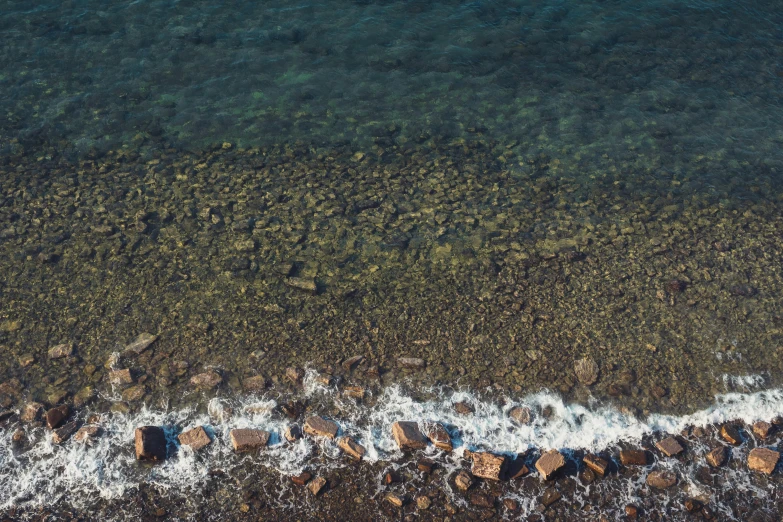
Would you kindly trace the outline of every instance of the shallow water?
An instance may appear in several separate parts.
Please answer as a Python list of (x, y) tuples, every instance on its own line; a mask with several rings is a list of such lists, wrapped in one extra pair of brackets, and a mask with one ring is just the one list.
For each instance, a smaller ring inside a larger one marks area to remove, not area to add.
[[(22, 467), (0, 473), (0, 481), (33, 489), (0, 497), (5, 509), (66, 506), (72, 500), (32, 491), (51, 478), (115, 493), (150, 472), (162, 488), (181, 488), (179, 471), (208, 473), (211, 465), (186, 453), (152, 471), (138, 469), (125, 445), (138, 422), (204, 422), (208, 400), (241, 401), (252, 391), (271, 400), (302, 391), (285, 377), (287, 367), (309, 367), (372, 394), (346, 425), (373, 441), (369, 474), (382, 472), (381, 462), (400, 462), (378, 430), (389, 420), (388, 393), (409, 382), (408, 410), (443, 416), (468, 443), (504, 452), (525, 452), (524, 446), (598, 450), (660, 430), (678, 432), (685, 424), (705, 424), (707, 412), (770, 420), (781, 412), (777, 401), (757, 402), (783, 385), (782, 169), (783, 165), (783, 16), (775, 2), (477, 1), (182, 2), (170, 0), (31, 2), (5, 0), (0, 12), (0, 407), (16, 411), (32, 400), (102, 413), (114, 434), (92, 452), (104, 452), (79, 467), (80, 450), (33, 443)], [(562, 422), (546, 429), (497, 438), (508, 403), (551, 400)], [(453, 388), (481, 404), (484, 426), (460, 425), (446, 407)], [(579, 407), (622, 423), (619, 433), (591, 428), (592, 441), (567, 419)], [(313, 446), (303, 442), (293, 453), (278, 447), (265, 465), (286, 473), (303, 463)], [(159, 336), (142, 354), (122, 351), (142, 331)], [(218, 373), (220, 385), (200, 391), (190, 379), (207, 371)], [(296, 518), (295, 502), (287, 497), (269, 508)], [(110, 370), (130, 368), (130, 383), (111, 384)], [(52, 359), (47, 352), (62, 342), (73, 348), (68, 358)], [(587, 380), (574, 369), (583, 359), (595, 364), (596, 374)], [(635, 498), (634, 476), (614, 489)], [(342, 500), (325, 500), (326, 511), (339, 518)], [(421, 358), (421, 368), (404, 368), (399, 357)], [(774, 513), (775, 480), (762, 510)], [(380, 489), (378, 477), (368, 475), (354, 482)], [(17, 419), (14, 415), (1, 433), (8, 444)], [(356, 354), (365, 358), (354, 370), (342, 364)], [(44, 428), (32, 428), (36, 441), (49, 438)], [(190, 499), (185, 513), (198, 512), (199, 500)], [(523, 509), (538, 509), (530, 490)], [(102, 514), (121, 518), (106, 501)], [(133, 485), (138, 505), (148, 493)], [(715, 506), (732, 504), (713, 491)], [(265, 424), (267, 419), (241, 417), (241, 422)], [(106, 467), (107, 455), (117, 455), (117, 467)]]

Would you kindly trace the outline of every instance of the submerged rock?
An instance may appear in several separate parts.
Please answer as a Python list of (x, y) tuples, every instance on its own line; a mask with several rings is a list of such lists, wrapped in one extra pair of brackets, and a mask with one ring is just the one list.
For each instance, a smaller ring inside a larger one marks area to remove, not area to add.
[(219, 385), (222, 381), (222, 376), (214, 371), (211, 370), (206, 372), (193, 376), (190, 381), (192, 385), (196, 386), (198, 388), (206, 389), (210, 389), (214, 388)]
[(593, 384), (598, 380), (599, 372), (598, 364), (590, 357), (586, 357), (575, 362), (574, 368), (577, 379), (584, 385), (589, 386)]
[(397, 359), (399, 366), (403, 368), (414, 369), (421, 369), (425, 367), (426, 363), (423, 359), (419, 358), (406, 357), (402, 357)]
[(158, 336), (144, 332), (139, 334), (136, 339), (129, 344), (125, 347), (124, 352), (139, 355), (143, 352), (156, 340), (157, 340)]
[(63, 405), (52, 408), (46, 412), (46, 420), (47, 426), (51, 429), (58, 428), (69, 415), (70, 413), (70, 408), (66, 405)]
[(63, 358), (71, 356), (73, 353), (73, 344), (68, 343), (57, 345), (49, 349), (48, 354), (49, 358), (54, 360)]
[(101, 432), (101, 427), (93, 425), (89, 425), (81, 428), (77, 431), (73, 438), (77, 442), (83, 443), (89, 445), (99, 436)]

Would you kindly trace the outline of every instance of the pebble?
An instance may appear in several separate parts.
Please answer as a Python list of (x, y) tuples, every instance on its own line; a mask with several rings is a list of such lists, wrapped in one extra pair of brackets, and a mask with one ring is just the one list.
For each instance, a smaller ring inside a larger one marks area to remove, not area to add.
[(478, 492), (474, 492), (470, 494), (470, 503), (476, 506), (486, 508), (492, 508), (494, 505), (494, 497)]
[(57, 345), (49, 349), (48, 354), (49, 358), (54, 360), (63, 358), (71, 356), (73, 353), (73, 345), (68, 343)]
[(397, 359), (397, 361), (399, 366), (403, 368), (414, 369), (421, 369), (425, 367), (426, 363), (423, 359), (419, 358), (405, 357), (401, 357)]
[(418, 509), (421, 510), (428, 510), (430, 507), (432, 503), (431, 499), (429, 497), (422, 495), (423, 496), (418, 496), (416, 499), (416, 504)]
[(404, 502), (402, 497), (393, 493), (387, 493), (384, 498), (388, 502), (394, 506), (399, 508), (403, 506)]

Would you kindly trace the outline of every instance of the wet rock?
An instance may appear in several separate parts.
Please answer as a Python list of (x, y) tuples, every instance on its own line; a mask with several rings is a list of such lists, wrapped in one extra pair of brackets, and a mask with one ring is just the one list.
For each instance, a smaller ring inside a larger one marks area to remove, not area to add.
[(427, 474), (431, 474), (434, 468), (435, 464), (431, 459), (425, 458), (420, 458), (417, 463), (417, 469), (423, 473)]
[(308, 483), (307, 487), (315, 497), (325, 488), (327, 482), (325, 478), (321, 477), (316, 477)]
[(287, 286), (313, 294), (317, 294), (317, 285), (315, 280), (311, 278), (290, 277), (284, 280)]
[(771, 423), (764, 421), (758, 421), (753, 424), (752, 429), (755, 435), (760, 438), (764, 439), (768, 438), (773, 431), (774, 427)]
[(676, 484), (677, 480), (677, 475), (671, 471), (654, 471), (649, 473), (646, 479), (646, 484), (651, 487), (658, 489), (666, 489)]
[(403, 368), (414, 369), (421, 369), (425, 367), (426, 363), (423, 359), (419, 358), (406, 357), (402, 357), (397, 359), (398, 365)]
[(283, 414), (289, 418), (294, 419), (298, 418), (304, 410), (305, 406), (301, 401), (289, 401), (280, 405), (280, 410)]
[(344, 436), (338, 439), (337, 446), (345, 453), (351, 457), (356, 460), (361, 460), (366, 453), (366, 449), (362, 445), (358, 444), (355, 440), (348, 436)]
[(519, 507), (519, 503), (515, 500), (510, 498), (504, 498), (503, 503), (504, 507), (509, 511), (513, 512), (517, 511)]
[(397, 494), (391, 493), (387, 493), (384, 498), (387, 502), (394, 506), (399, 508), (403, 506), (404, 502), (403, 498)]
[(70, 408), (66, 405), (62, 405), (52, 408), (47, 411), (45, 416), (47, 425), (50, 429), (57, 429), (70, 414)]
[(507, 465), (507, 460), (505, 456), (501, 456), (486, 452), (475, 452), (473, 455), (473, 466), (471, 471), (474, 476), (486, 479), (500, 481), (504, 476)]
[(37, 421), (39, 419), (44, 408), (43, 404), (36, 402), (31, 402), (26, 404), (22, 409), (22, 412), (20, 418), (23, 422), (27, 422), (28, 423)]
[(559, 451), (552, 449), (543, 454), (536, 462), (535, 467), (545, 480), (549, 480), (555, 473), (565, 465), (565, 459)]
[(685, 508), (688, 513), (693, 513), (700, 510), (702, 508), (702, 504), (699, 500), (690, 498), (685, 500), (684, 505)]
[(625, 509), (625, 513), (628, 518), (631, 519), (635, 519), (639, 516), (639, 511), (637, 507), (633, 505), (626, 505)]
[(357, 386), (345, 386), (342, 392), (342, 396), (357, 399), (363, 399), (365, 395), (365, 391), (364, 388)]
[(748, 455), (748, 465), (749, 469), (767, 474), (768, 475), (772, 474), (780, 458), (780, 452), (764, 448), (753, 448)]
[(521, 425), (528, 424), (531, 420), (531, 412), (530, 408), (526, 407), (513, 407), (509, 412), (509, 417), (517, 423)]
[(296, 425), (291, 425), (286, 428), (284, 434), (284, 438), (289, 442), (294, 442), (302, 438), (302, 434), (301, 429)]
[(465, 491), (469, 489), (473, 485), (473, 480), (467, 472), (463, 470), (458, 473), (455, 478), (455, 484), (460, 490)]
[(583, 461), (587, 467), (600, 476), (604, 476), (607, 470), (609, 465), (608, 461), (600, 457), (594, 455), (588, 454), (583, 459)]
[(454, 408), (457, 413), (461, 415), (466, 415), (474, 413), (474, 408), (469, 404), (465, 402), (454, 402)]
[(575, 362), (574, 370), (577, 378), (582, 384), (589, 386), (593, 384), (598, 380), (599, 372), (598, 364), (590, 357), (586, 357)]
[(135, 429), (135, 445), (136, 459), (141, 460), (160, 461), (165, 460), (167, 453), (166, 440), (164, 430), (156, 426), (145, 426)]
[(305, 372), (300, 368), (290, 367), (285, 370), (285, 375), (288, 380), (294, 384), (301, 384), (303, 380)]
[(202, 425), (200, 426), (181, 433), (178, 437), (180, 444), (184, 446), (189, 446), (192, 450), (197, 451), (212, 443), (212, 440)]
[(118, 385), (130, 384), (133, 383), (133, 378), (129, 369), (122, 369), (118, 370), (114, 370), (109, 372), (109, 380), (111, 384)]
[(347, 371), (351, 371), (359, 364), (364, 360), (364, 356), (360, 355), (356, 355), (347, 359), (342, 363), (342, 367)]
[(428, 510), (431, 506), (432, 502), (430, 498), (426, 496), (422, 495), (423, 496), (418, 496), (416, 499), (416, 504), (418, 509), (421, 510)]
[(336, 436), (339, 428), (338, 424), (332, 421), (324, 419), (318, 416), (311, 416), (305, 421), (303, 430), (305, 434), (312, 436), (323, 437), (330, 439), (334, 439)]
[(740, 297), (747, 297), (747, 298), (755, 296), (759, 292), (756, 288), (750, 285), (746, 284), (740, 284), (742, 285), (737, 285), (730, 288), (730, 292), (734, 295)]
[(725, 463), (728, 457), (729, 452), (727, 447), (723, 446), (719, 446), (710, 451), (706, 456), (706, 460), (710, 466), (715, 467), (719, 467)]
[(222, 376), (214, 371), (211, 370), (194, 376), (190, 379), (190, 383), (194, 386), (201, 389), (212, 389), (218, 386), (222, 381)]
[(101, 433), (101, 427), (94, 425), (87, 425), (89, 426), (84, 426), (78, 430), (74, 436), (75, 441), (89, 445), (91, 445), (95, 439), (99, 437)]
[(417, 423), (408, 421), (397, 421), (392, 426), (392, 435), (399, 448), (404, 451), (418, 449), (424, 449), (427, 445), (427, 440), (419, 430)]
[(647, 456), (647, 452), (643, 450), (622, 450), (620, 453), (620, 457), (621, 463), (625, 466), (643, 466), (647, 465), (648, 460)]
[(386, 485), (390, 485), (394, 483), (398, 483), (401, 482), (401, 478), (399, 476), (395, 471), (391, 471), (391, 472), (386, 473), (383, 478), (383, 484)]
[(73, 345), (68, 343), (57, 345), (48, 350), (48, 354), (49, 358), (54, 360), (63, 358), (71, 356), (73, 353)]
[(54, 444), (61, 444), (70, 438), (78, 429), (78, 425), (74, 420), (65, 424), (59, 428), (55, 430), (52, 435), (52, 440)]
[(742, 442), (742, 438), (740, 433), (736, 426), (729, 424), (724, 424), (720, 430), (720, 434), (723, 439), (727, 442), (733, 445), (740, 445)]
[(541, 503), (546, 507), (548, 507), (559, 500), (562, 496), (558, 490), (554, 488), (548, 488), (543, 494), (541, 499)]
[(291, 478), (292, 482), (297, 485), (302, 486), (306, 484), (311, 480), (312, 474), (306, 471), (305, 471), (299, 475), (293, 476)]
[(16, 429), (12, 435), (12, 442), (15, 444), (19, 444), (23, 442), (25, 440), (26, 436), (25, 432), (21, 429)]
[(264, 448), (267, 444), (270, 437), (270, 433), (266, 431), (257, 429), (232, 429), (230, 432), (230, 439), (235, 452), (244, 452)]
[(266, 378), (261, 375), (257, 375), (245, 379), (243, 382), (243, 386), (245, 390), (252, 392), (257, 392), (262, 391), (266, 389)]
[(494, 505), (494, 497), (478, 492), (471, 493), (469, 498), (471, 504), (479, 507), (486, 508), (492, 508)]
[(125, 353), (131, 353), (137, 355), (139, 355), (145, 351), (158, 337), (157, 335), (153, 335), (145, 332), (139, 334), (136, 339), (126, 346), (124, 350)]
[(432, 421), (427, 421), (423, 423), (423, 431), (426, 437), (439, 449), (446, 451), (452, 451), (453, 445), (450, 436), (445, 428), (440, 423)]
[(663, 453), (667, 456), (670, 457), (683, 453), (684, 449), (680, 443), (675, 438), (670, 436), (656, 443), (656, 447)]

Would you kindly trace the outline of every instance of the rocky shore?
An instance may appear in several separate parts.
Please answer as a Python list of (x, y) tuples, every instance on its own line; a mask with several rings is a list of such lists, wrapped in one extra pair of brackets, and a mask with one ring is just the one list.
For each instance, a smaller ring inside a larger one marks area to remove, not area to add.
[[(768, 520), (781, 510), (777, 496), (747, 496), (746, 491), (775, 491), (780, 485), (779, 463), (783, 417), (749, 424), (738, 421), (687, 427), (679, 433), (652, 433), (635, 442), (624, 442), (592, 452), (573, 448), (532, 447), (521, 453), (493, 451), (480, 441), (464, 442), (459, 428), (438, 419), (397, 419), (381, 428), (393, 442), (389, 457), (378, 458), (377, 440), (366, 439), (372, 431), (346, 433), (339, 416), (317, 414), (306, 401), (281, 401), (264, 414), (281, 421), (276, 430), (245, 427), (247, 410), (213, 409), (210, 424), (183, 426), (167, 424), (130, 427), (131, 433), (114, 433), (107, 420), (111, 414), (96, 414), (62, 405), (45, 410), (41, 404), (28, 403), (20, 410), (1, 413), (0, 438), (11, 440), (16, 462), (43, 457), (36, 449), (51, 444), (84, 455), (110, 438), (117, 445), (107, 457), (117, 460), (135, 449), (136, 469), (145, 478), (118, 497), (84, 499), (77, 491), (60, 491), (48, 505), (27, 505), (24, 498), (14, 499), (4, 514), (12, 519), (42, 520), (49, 516), (102, 517), (109, 519), (187, 519), (194, 508), (202, 519), (286, 520), (318, 519), (337, 520), (350, 515), (359, 519), (456, 520), (522, 519), (533, 521), (556, 520)], [(186, 477), (181, 489), (156, 485), (156, 469), (184, 458), (196, 458), (207, 470), (203, 476)], [(260, 460), (269, 451), (297, 453), (303, 436), (315, 445), (296, 473), (279, 473)], [(553, 414), (525, 407), (507, 409), (508, 431), (522, 430), (538, 417)], [(456, 415), (470, 417), (478, 414), (469, 402), (453, 402), (450, 407)], [(218, 461), (215, 446), (226, 447), (223, 459)], [(310, 379), (327, 380), (328, 376), (309, 375)]]

